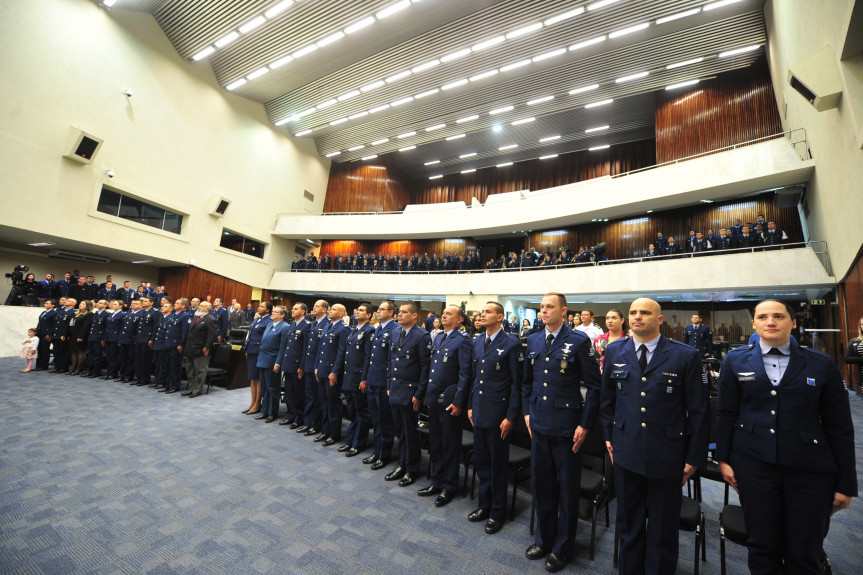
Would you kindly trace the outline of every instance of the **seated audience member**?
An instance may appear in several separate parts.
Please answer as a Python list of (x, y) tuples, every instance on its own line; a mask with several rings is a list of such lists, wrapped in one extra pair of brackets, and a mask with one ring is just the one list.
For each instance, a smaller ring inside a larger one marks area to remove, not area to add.
[(653, 243), (650, 243), (647, 251), (645, 257), (651, 258), (660, 255), (655, 246)]

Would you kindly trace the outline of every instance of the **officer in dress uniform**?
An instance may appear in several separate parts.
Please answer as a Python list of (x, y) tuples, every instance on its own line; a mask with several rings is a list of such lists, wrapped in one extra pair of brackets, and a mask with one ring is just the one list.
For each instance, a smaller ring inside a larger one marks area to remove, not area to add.
[(734, 242), (733, 238), (726, 228), (721, 228), (719, 236), (716, 237), (713, 243), (713, 251), (719, 251), (731, 249), (734, 247)]
[(167, 334), (168, 326), (173, 310), (171, 304), (167, 303), (161, 306), (161, 315), (158, 320), (152, 347), (154, 364), (155, 364), (154, 377), (154, 384), (149, 385), (158, 391), (167, 390), (167, 357), (166, 353), (167, 345)]
[[(54, 299), (59, 295), (59, 290), (53, 275), (49, 273), (45, 275), (45, 279), (38, 282), (37, 293), (40, 300), (43, 304), (46, 299)], [(41, 338), (40, 343), (41, 345)]]
[(343, 320), (347, 310), (343, 305), (338, 303), (331, 306), (328, 311), (328, 315), (330, 322), (326, 330), (321, 334), (317, 360), (315, 364), (315, 376), (317, 380), (318, 401), (323, 413), (321, 432), (314, 440), (326, 447), (332, 445), (341, 440), (342, 430), (342, 415), (341, 388), (345, 353), (349, 331)]
[(704, 235), (702, 232), (698, 232), (695, 237), (691, 242), (692, 246), (692, 251), (704, 255), (709, 251), (712, 250), (712, 245)]
[(153, 305), (152, 299), (147, 295), (138, 299), (142, 307), (137, 325), (137, 330), (135, 338), (134, 359), (135, 380), (138, 386), (149, 385), (152, 368), (152, 345), (160, 317), (160, 312)]
[(713, 341), (713, 334), (710, 327), (702, 323), (702, 316), (697, 312), (692, 315), (691, 319), (692, 323), (686, 327), (684, 337), (684, 343), (697, 349), (701, 357), (708, 357), (712, 351)]
[(107, 369), (104, 379), (108, 380), (117, 378), (120, 364), (120, 355), (119, 338), (123, 324), (123, 320), (126, 314), (122, 309), (122, 302), (116, 299), (109, 302), (109, 316), (106, 323), (105, 342), (104, 349)]
[(376, 470), (383, 468), (391, 460), (394, 435), (393, 413), (387, 396), (388, 370), (388, 359), (390, 347), (398, 340), (399, 326), (394, 320), (395, 304), (389, 300), (381, 302), (376, 312), (378, 323), (374, 331), (369, 359), (363, 371), (360, 389), (365, 388), (369, 407), (369, 413), (374, 433), (374, 452), (363, 460), (363, 464), (371, 465), (371, 469)]
[(308, 310), (306, 304), (297, 302), (292, 308), (291, 315), (293, 322), (288, 329), (284, 355), (281, 361), (281, 371), (284, 377), (285, 387), (285, 402), (287, 410), (285, 419), (278, 425), (289, 425), (291, 429), (296, 429), (303, 424), (303, 412), (305, 404), (305, 393), (304, 382), (299, 373), (300, 368), (307, 346), (309, 330), (309, 322), (305, 320), (305, 315)]
[(697, 351), (692, 347), (660, 335), (661, 308), (655, 301), (642, 297), (631, 304), (629, 318), (634, 337), (621, 338), (608, 345), (604, 359), (600, 412), (601, 422), (612, 463), (618, 499), (617, 526), (620, 542), (619, 573), (624, 574), (651, 574), (662, 575), (675, 572), (678, 558), (678, 529), (682, 500), (681, 488), (697, 469), (706, 465), (710, 423), (706, 375)]
[(105, 299), (97, 301), (89, 332), (87, 339), (87, 354), (89, 365), (88, 371), (81, 374), (93, 378), (100, 376), (103, 364), (103, 353), (105, 342), (107, 326), (107, 322), (110, 315), (106, 310), (108, 303)]
[(662, 232), (658, 232), (656, 235), (656, 238), (653, 243), (655, 247), (660, 253), (664, 253), (665, 249), (668, 245), (668, 239), (663, 236)]
[(35, 371), (45, 370), (49, 368), (50, 354), (50, 349), (53, 329), (57, 318), (57, 311), (55, 308), (55, 301), (52, 299), (46, 299), (43, 304), (44, 310), (39, 317), (37, 327), (37, 331), (39, 339), (38, 352)]
[(278, 415), (281, 392), (281, 381), (280, 368), (287, 340), (285, 336), (288, 326), (285, 320), (287, 313), (283, 306), (278, 305), (273, 307), (271, 315), (272, 323), (263, 333), (257, 358), (256, 365), (259, 370), (259, 376), (262, 391), (261, 412), (255, 419), (261, 419), (270, 424)]
[(58, 310), (56, 319), (51, 334), (53, 350), (55, 360), (53, 373), (64, 373), (68, 370), (70, 361), (70, 355), (68, 337), (68, 333), (69, 321), (74, 314), (77, 302), (74, 298), (69, 297), (65, 298), (61, 298), (60, 302), (64, 307)]
[(351, 422), (348, 426), (344, 445), (339, 448), (339, 452), (345, 452), (347, 457), (354, 457), (365, 449), (371, 424), (365, 386), (361, 390), (362, 373), (370, 358), (374, 329), (369, 322), (372, 312), (371, 305), (367, 303), (362, 303), (353, 311), (358, 325), (349, 335), (346, 345), (342, 388), (346, 396), (348, 412)]
[(483, 305), (480, 322), (485, 331), (473, 341), (473, 387), (468, 402), (468, 417), (474, 429), (475, 459), (476, 472), (480, 483), (478, 495), (479, 507), (468, 515), (468, 520), (472, 522), (486, 521), (485, 530), (489, 535), (501, 530), (505, 520), (507, 492), (507, 471), (509, 451), (509, 434), (517, 418), (521, 416), (520, 403), (524, 356), (520, 340), (512, 334), (506, 334), (501, 328), (505, 310), (498, 302), (490, 301)]
[(752, 232), (750, 226), (743, 226), (742, 231), (736, 238), (735, 245), (736, 248), (743, 248), (754, 247), (762, 245), (763, 241), (760, 235)]
[(126, 280), (123, 284), (124, 285), (117, 290), (117, 298), (123, 303), (123, 307), (128, 310), (131, 303), (135, 296), (135, 291), (130, 285), (130, 281)]
[(418, 306), (412, 301), (401, 305), (398, 312), (397, 320), (401, 328), (398, 333), (397, 340), (389, 347), (388, 362), (388, 381), (387, 390), (393, 413), (395, 434), (399, 439), (399, 465), (384, 478), (388, 481), (400, 480), (399, 485), (403, 487), (410, 485), (419, 477), (421, 457), (417, 424), (417, 413), (424, 396), (428, 381), (431, 343), (429, 333), (421, 326), (417, 325)]
[(57, 294), (58, 298), (67, 296), (69, 287), (73, 280), (73, 275), (69, 272), (64, 273), (64, 278), (56, 282)]
[(226, 340), (230, 322), (230, 315), (228, 309), (224, 306), (221, 298), (215, 298), (213, 302), (213, 307), (212, 314), (218, 321), (218, 337), (217, 341), (221, 342)]
[[(775, 221), (772, 220), (767, 223), (767, 228), (762, 235), (764, 245), (773, 246), (777, 246), (787, 242), (788, 238), (784, 231), (778, 228)], [(779, 248), (770, 248), (774, 250)]]
[(262, 391), (259, 371), (257, 367), (257, 359), (260, 348), (260, 344), (265, 330), (272, 322), (271, 314), (273, 306), (271, 302), (260, 302), (257, 312), (257, 316), (250, 326), (246, 337), (244, 351), (247, 370), (247, 377), (250, 381), (251, 399), (250, 406), (242, 413), (253, 414), (259, 414), (261, 410), (261, 403)]
[(117, 295), (117, 290), (112, 281), (107, 281), (103, 286), (99, 288), (97, 296), (99, 299), (103, 299), (107, 301), (111, 300), (116, 299)]
[[(525, 555), (532, 560), (546, 557), (545, 566), (550, 573), (560, 570), (573, 558), (575, 551), (574, 543), (577, 529), (582, 456), (579, 450), (589, 430), (593, 429), (599, 408), (600, 376), (598, 365), (591, 355), (592, 341), (586, 333), (572, 329), (564, 321), (567, 311), (565, 295), (550, 292), (543, 297), (540, 310), (545, 326), (544, 331), (528, 336), (522, 396), (522, 411), (531, 436), (531, 473), (538, 520), (534, 544), (527, 548)], [(580, 388), (582, 381), (588, 390), (583, 402)]]
[(310, 325), (305, 356), (298, 374), (305, 382), (305, 401), (303, 426), (296, 429), (297, 433), (302, 433), (306, 436), (318, 435), (323, 425), (323, 417), (325, 406), (319, 405), (317, 383), (314, 371), (318, 356), (320, 339), (329, 326), (329, 319), (327, 315), (329, 304), (324, 300), (317, 300), (312, 309), (313, 320)]
[(473, 359), (473, 344), (470, 337), (461, 329), (466, 318), (461, 306), (447, 305), (439, 318), (443, 329), (432, 342), (432, 353), (428, 384), (424, 403), (428, 407), (429, 425), (430, 485), (418, 491), (418, 495), (425, 497), (437, 495), (434, 506), (441, 507), (449, 503), (457, 492), (465, 413), (472, 379)]
[(673, 236), (669, 236), (667, 244), (662, 252), (666, 255), (675, 255), (683, 253), (682, 251), (682, 247), (676, 242), (676, 238)]
[(785, 302), (765, 299), (754, 308), (753, 327), (759, 336), (759, 342), (730, 351), (723, 362), (719, 378), (716, 457), (724, 478), (739, 494), (748, 536), (748, 568), (753, 575), (781, 573), (789, 575), (822, 573), (820, 555), (832, 514), (847, 507), (858, 492), (853, 426), (848, 396), (844, 388), (842, 375), (828, 356), (817, 351), (800, 347), (790, 334), (796, 326), (793, 309)]
[(137, 334), (137, 325), (142, 313), (140, 300), (133, 300), (130, 304), (129, 310), (123, 319), (123, 324), (119, 336), (118, 341), (120, 352), (119, 375), (121, 383), (130, 382), (132, 386), (136, 383), (134, 379), (135, 369), (135, 338)]

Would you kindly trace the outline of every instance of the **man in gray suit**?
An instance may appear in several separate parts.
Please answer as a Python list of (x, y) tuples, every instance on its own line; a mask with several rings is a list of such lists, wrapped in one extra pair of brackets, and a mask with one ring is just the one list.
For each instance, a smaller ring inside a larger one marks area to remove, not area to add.
[(193, 398), (201, 395), (209, 363), (209, 356), (218, 335), (218, 321), (210, 312), (213, 306), (208, 302), (200, 302), (195, 315), (190, 317), (186, 320), (190, 323), (184, 348), (186, 373), (189, 383), (189, 390), (181, 395)]

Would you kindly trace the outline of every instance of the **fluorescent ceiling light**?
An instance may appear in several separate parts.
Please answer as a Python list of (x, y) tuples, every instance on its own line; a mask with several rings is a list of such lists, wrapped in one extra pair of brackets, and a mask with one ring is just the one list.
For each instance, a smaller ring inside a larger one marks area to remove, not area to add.
[(385, 143), (389, 141), (389, 138), (382, 138), (384, 139), (377, 140), (372, 142), (370, 145), (379, 145)]
[(337, 99), (330, 99), (316, 106), (318, 110), (324, 109), (333, 105), (337, 103)]
[(704, 60), (703, 56), (693, 59), (673, 64), (665, 66), (667, 70), (673, 69), (684, 66), (693, 64), (698, 63)]
[(696, 8), (689, 10), (675, 14), (665, 17), (660, 18), (656, 20), (656, 25), (662, 24), (692, 15), (699, 13), (702, 10), (699, 8)]
[(464, 78), (453, 82), (451, 82), (442, 86), (441, 87), (442, 90), (448, 90), (468, 83), (468, 79)]
[(404, 78), (412, 74), (409, 69), (395, 74), (385, 79), (386, 83), (391, 83)]
[(462, 154), (458, 157), (461, 159), (462, 159), (475, 156), (478, 154), (475, 152), (470, 152), (472, 153), (468, 153)]
[(253, 80), (269, 72), (271, 70), (270, 69), (266, 67), (262, 67), (246, 76), (248, 80)]
[(540, 29), (544, 26), (541, 22), (537, 22), (510, 32), (505, 35), (506, 39), (513, 39)]
[(607, 130), (609, 127), (609, 125), (603, 125), (605, 126), (600, 126), (592, 128), (587, 129), (586, 128), (585, 133), (591, 133), (599, 131)]
[(646, 29), (650, 23), (646, 22), (620, 30), (608, 34), (608, 37), (611, 39), (619, 37), (635, 32)]
[(440, 58), (441, 62), (448, 62), (462, 57), (467, 55), (471, 53), (470, 48), (465, 48), (452, 53), (451, 53)]
[(340, 124), (348, 121), (348, 117), (344, 117), (339, 119), (329, 122), (329, 125), (332, 126)]
[(361, 87), (360, 91), (364, 93), (375, 89), (384, 86), (385, 82), (383, 80), (379, 80), (366, 85)]
[(646, 77), (650, 73), (646, 72), (642, 72), (622, 77), (616, 79), (615, 82), (618, 83), (622, 83)]
[(470, 169), (464, 170), (461, 171), (462, 174), (472, 173), (476, 171), (476, 169), (474, 168)]
[(390, 103), (390, 106), (394, 107), (413, 101), (413, 96), (410, 96), (397, 100)]
[(602, 8), (615, 3), (620, 0), (601, 0), (599, 1), (587, 6), (587, 10), (591, 11)]
[(215, 52), (215, 48), (213, 46), (209, 46), (204, 49), (192, 57), (194, 61), (199, 61), (205, 58), (211, 54)]
[(292, 53), (293, 58), (296, 59), (308, 54), (318, 49), (318, 48), (315, 44), (311, 44)]
[(423, 164), (427, 166), (429, 165), (432, 165), (440, 163), (440, 160), (431, 160), (433, 161), (428, 161)]
[(476, 52), (493, 46), (505, 41), (506, 37), (502, 35), (500, 36), (494, 37), (479, 43), (471, 47), (472, 52)]
[(613, 102), (613, 99), (607, 99), (601, 101), (595, 102), (585, 105), (585, 108), (591, 108), (605, 105), (609, 104)]
[(311, 129), (307, 129), (302, 131), (301, 131), (294, 134), (295, 136), (299, 137), (307, 135), (311, 133), (312, 131)]
[(569, 51), (574, 51), (588, 46), (602, 42), (606, 40), (606, 35), (602, 35), (597, 37), (574, 44), (569, 47)]
[(337, 97), (338, 102), (344, 101), (359, 95), (360, 94), (359, 90), (354, 90)]
[(480, 115), (472, 115), (467, 117), (466, 117), (456, 120), (457, 125), (458, 124), (478, 119)]
[(369, 109), (369, 113), (372, 114), (382, 111), (389, 108), (389, 104), (385, 104)]
[(235, 31), (232, 31), (215, 42), (216, 47), (220, 48), (225, 46), (229, 44), (235, 40), (239, 37), (239, 33)]
[(500, 72), (506, 72), (518, 68), (522, 67), (531, 63), (531, 59), (528, 59), (520, 61), (507, 65), (500, 68)]
[(102, 3), (104, 6), (108, 7), (112, 7), (117, 1), (118, 0), (103, 0)]
[(370, 160), (378, 157), (376, 156), (378, 155), (369, 155), (371, 156), (366, 156), (361, 158), (362, 161)]
[(276, 69), (288, 63), (294, 59), (291, 55), (287, 55), (279, 59), (278, 59), (269, 65), (270, 69)]
[(229, 84), (226, 87), (227, 90), (231, 91), (247, 83), (247, 81), (245, 78), (241, 78)]
[(515, 148), (519, 145), (517, 144), (512, 144), (504, 146), (497, 148), (501, 151), (502, 151)]
[(260, 15), (240, 26), (239, 29), (240, 33), (245, 34), (253, 30), (261, 25), (266, 22), (266, 18), (262, 15)]
[(33, 243), (28, 243), (29, 246), (38, 247), (43, 247), (55, 245), (57, 244), (53, 242), (35, 242)]
[(130, 262), (133, 264), (143, 264), (150, 263), (154, 260), (148, 259), (145, 259), (141, 260), (134, 260)]
[(590, 85), (574, 89), (568, 92), (570, 95), (574, 95), (598, 89), (599, 83)]
[(434, 67), (440, 64), (440, 60), (435, 59), (430, 61), (423, 64), (414, 67), (410, 70), (414, 73), (417, 73)]
[(742, 1), (740, 0), (719, 0), (721, 1), (714, 2), (703, 6), (703, 10), (708, 11), (726, 6), (732, 4)]
[(437, 87), (433, 89), (429, 90), (421, 93), (414, 96), (415, 99), (420, 99), (434, 94), (439, 92), (440, 91)]
[(407, 8), (410, 4), (410, 0), (403, 0), (395, 4), (389, 6), (380, 11), (376, 15), (377, 19), (384, 19), (393, 14)]
[(489, 111), (489, 115), (495, 115), (513, 110), (515, 106), (511, 105), (508, 105), (510, 106), (505, 106), (498, 108)]
[(558, 155), (556, 152), (555, 154), (551, 154), (542, 156), (539, 157), (540, 160), (549, 159), (558, 157)]
[(446, 127), (446, 123), (440, 123), (442, 124), (438, 124), (425, 128), (425, 131), (428, 132), (434, 131)]
[(463, 138), (467, 135), (465, 134), (460, 134), (456, 135), (450, 136), (446, 138), (446, 141), (450, 141), (458, 139)]
[(264, 12), (264, 16), (269, 19), (271, 19), (285, 10), (293, 4), (293, 0), (284, 0), (273, 6)]
[(541, 143), (556, 140), (561, 138), (561, 135), (555, 135), (553, 136), (545, 137), (538, 140)]
[(528, 117), (511, 122), (511, 125), (516, 126), (514, 125), (519, 125), (535, 121), (535, 117)]
[(511, 162), (500, 163), (502, 164), (497, 164), (496, 167), (501, 168), (501, 167), (505, 167), (513, 165), (513, 162), (509, 161)]
[(532, 60), (533, 62), (537, 62), (557, 56), (566, 53), (566, 48), (563, 48), (555, 50), (533, 57)]
[(292, 121), (293, 117), (287, 117), (275, 122), (275, 126), (281, 126), (291, 121)]
[(672, 90), (680, 88), (697, 84), (700, 80), (694, 80), (688, 81), (666, 86), (665, 90)]
[(554, 96), (552, 95), (548, 95), (550, 96), (547, 96), (531, 100), (526, 103), (529, 107), (530, 106), (534, 105), (553, 100)]
[(409, 146), (398, 149), (400, 150), (397, 151), (401, 152), (405, 152), (411, 150), (416, 149), (416, 145), (411, 145)]
[(413, 131), (405, 133), (397, 136), (398, 139), (402, 139), (416, 135), (416, 131)]
[(316, 108), (312, 107), (314, 108), (310, 108), (298, 113), (295, 115), (297, 119), (301, 118), (315, 112)]
[(355, 114), (349, 116), (349, 120), (354, 120), (365, 116), (368, 115), (368, 111), (362, 111)]
[(722, 58), (736, 55), (756, 50), (761, 46), (759, 45), (752, 46), (746, 47), (723, 52), (719, 54), (719, 58)]
[(355, 23), (348, 26), (344, 29), (345, 34), (351, 34), (374, 23), (376, 18), (369, 16)]
[(493, 70), (487, 71), (471, 77), (468, 79), (471, 81), (477, 81), (497, 74), (499, 70), (495, 69)]
[(429, 180), (433, 180), (442, 178), (443, 176), (442, 174), (438, 174), (429, 177)]
[(366, 146), (362, 145), (358, 145), (348, 148), (348, 150), (349, 152), (356, 151), (364, 148)]
[(589, 151), (594, 151), (604, 149), (606, 149), (610, 147), (609, 143), (604, 145), (601, 145), (589, 148)]
[(336, 152), (331, 152), (327, 154), (325, 154), (325, 157), (333, 157), (338, 155), (342, 152), (340, 151), (334, 151)]
[(324, 38), (315, 44), (320, 48), (329, 45), (344, 37), (345, 35), (343, 32), (339, 31)]
[(575, 9), (547, 19), (544, 21), (545, 26), (549, 26), (581, 14), (585, 11), (583, 7), (580, 7)]

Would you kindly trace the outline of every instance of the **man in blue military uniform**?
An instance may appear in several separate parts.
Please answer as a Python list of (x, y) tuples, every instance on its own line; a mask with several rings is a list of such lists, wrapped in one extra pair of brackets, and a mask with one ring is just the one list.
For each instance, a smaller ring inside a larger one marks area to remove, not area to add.
[(191, 316), (187, 313), (188, 299), (180, 298), (173, 305), (173, 312), (169, 318), (166, 330), (165, 347), (163, 361), (167, 362), (163, 365), (165, 374), (165, 390), (159, 390), (167, 395), (178, 392), (180, 388), (183, 354), (186, 338), (191, 322)]
[(152, 368), (152, 343), (155, 337), (155, 331), (160, 319), (160, 313), (153, 305), (152, 299), (147, 295), (138, 299), (142, 307), (137, 324), (137, 330), (135, 338), (134, 359), (135, 381), (138, 386), (149, 385)]
[(701, 357), (706, 357), (710, 355), (712, 351), (713, 341), (713, 333), (709, 326), (702, 323), (702, 317), (698, 311), (691, 316), (692, 323), (686, 327), (684, 337), (684, 343), (693, 347), (698, 351)]
[(119, 375), (121, 383), (130, 382), (130, 386), (136, 383), (134, 378), (135, 370), (135, 338), (137, 334), (137, 325), (142, 313), (140, 300), (133, 300), (130, 304), (128, 311), (123, 319), (123, 323), (118, 340), (120, 352), (120, 360)]
[(37, 331), (39, 339), (38, 350), (38, 355), (34, 371), (47, 370), (49, 366), (50, 358), (50, 349), (53, 329), (57, 318), (57, 311), (55, 308), (55, 301), (52, 299), (46, 299), (43, 304), (44, 310), (39, 317), (37, 327)]
[(213, 303), (212, 315), (218, 320), (218, 342), (222, 342), (226, 340), (229, 328), (230, 316), (228, 309), (224, 306), (221, 298), (214, 298)]
[[(771, 220), (767, 224), (767, 228), (762, 235), (764, 245), (777, 246), (787, 242), (788, 238), (787, 234), (779, 228), (777, 226), (775, 221)], [(771, 248), (775, 250), (779, 248)]]
[(120, 355), (119, 338), (123, 324), (123, 320), (126, 314), (122, 309), (122, 302), (116, 299), (109, 302), (108, 314), (110, 314), (107, 320), (105, 336), (105, 344), (104, 349), (107, 369), (104, 379), (108, 380), (117, 378), (119, 372), (120, 362)]
[(517, 418), (521, 416), (520, 404), (524, 357), (520, 340), (512, 334), (506, 334), (502, 329), (504, 314), (503, 307), (497, 302), (490, 301), (483, 305), (479, 321), (486, 331), (473, 341), (473, 384), (468, 403), (468, 417), (474, 428), (475, 466), (479, 479), (478, 508), (468, 515), (468, 520), (472, 522), (486, 521), (485, 532), (493, 535), (501, 529), (505, 521), (507, 490), (507, 469), (509, 453), (509, 435)]
[(69, 367), (70, 359), (70, 354), (68, 338), (68, 328), (70, 319), (74, 315), (77, 302), (74, 298), (69, 297), (63, 298), (61, 297), (60, 301), (61, 307), (58, 311), (54, 325), (52, 329), (51, 336), (54, 358), (54, 369), (51, 373), (65, 373)]
[(59, 293), (58, 287), (54, 279), (54, 275), (50, 273), (45, 275), (45, 279), (38, 282), (37, 292), (39, 299), (42, 304), (48, 299), (55, 299)]
[(280, 371), (281, 361), (284, 355), (287, 339), (285, 335), (288, 328), (285, 318), (287, 314), (286, 309), (282, 306), (278, 305), (273, 307), (271, 315), (272, 323), (263, 333), (257, 358), (256, 365), (259, 370), (262, 393), (261, 412), (255, 419), (263, 419), (266, 423), (270, 423), (276, 419), (278, 415), (281, 392), (281, 380)]
[(441, 507), (449, 503), (457, 491), (464, 422), (463, 413), (466, 409), (472, 378), (473, 359), (472, 354), (473, 348), (471, 339), (461, 328), (465, 320), (464, 311), (457, 305), (449, 305), (444, 308), (440, 319), (444, 330), (432, 342), (432, 353), (428, 384), (424, 403), (428, 407), (429, 425), (430, 485), (418, 491), (418, 495), (425, 497), (437, 495), (435, 506)]
[(304, 356), (307, 344), (309, 329), (309, 322), (305, 320), (305, 315), (308, 310), (306, 304), (298, 302), (292, 307), (291, 316), (293, 322), (288, 328), (284, 355), (281, 361), (281, 371), (284, 377), (285, 387), (284, 397), (287, 411), (285, 419), (278, 425), (289, 425), (291, 430), (301, 426), (303, 421), (303, 411), (305, 403), (305, 391), (303, 379), (299, 375), (300, 366)]
[(321, 432), (314, 440), (325, 446), (330, 446), (341, 440), (342, 419), (341, 387), (345, 353), (349, 330), (342, 320), (347, 311), (343, 305), (338, 303), (331, 306), (328, 311), (330, 323), (320, 338), (319, 349), (314, 374), (317, 380), (318, 396), (318, 401), (323, 413)]
[(318, 356), (320, 340), (323, 334), (328, 328), (330, 323), (327, 314), (330, 305), (324, 300), (317, 300), (313, 306), (312, 311), (313, 318), (309, 330), (305, 355), (298, 373), (299, 377), (305, 381), (305, 401), (303, 426), (296, 429), (297, 433), (302, 433), (306, 436), (318, 435), (322, 427), (325, 407), (319, 404), (317, 382), (314, 371)]
[(618, 500), (617, 513), (617, 531), (620, 542), (619, 573), (624, 574), (650, 574), (663, 575), (675, 572), (678, 558), (678, 530), (682, 500), (681, 488), (697, 469), (706, 465), (710, 423), (706, 376), (695, 348), (660, 335), (660, 326), (663, 320), (659, 303), (642, 297), (631, 304), (629, 318), (634, 337), (621, 338), (608, 345), (603, 364), (600, 416), (607, 447), (612, 460)]
[(849, 402), (842, 375), (828, 356), (817, 351), (800, 347), (790, 335), (796, 324), (792, 307), (778, 300), (764, 300), (755, 307), (752, 324), (760, 339), (757, 343), (732, 350), (724, 359), (720, 373), (717, 418), (716, 457), (725, 480), (739, 493), (748, 537), (748, 568), (753, 575), (781, 573), (790, 575), (822, 573), (820, 558), (831, 515), (850, 506), (851, 498), (858, 496), (854, 435)]
[(117, 289), (117, 297), (122, 303), (124, 308), (128, 310), (130, 303), (134, 299), (135, 291), (131, 286), (129, 280), (124, 281), (123, 286)]
[(369, 323), (372, 313), (371, 304), (362, 303), (353, 311), (358, 325), (349, 335), (346, 346), (342, 387), (346, 397), (348, 413), (352, 420), (346, 431), (345, 444), (339, 448), (339, 452), (345, 452), (347, 457), (354, 457), (365, 449), (371, 424), (367, 398), (365, 390), (361, 391), (360, 386), (363, 371), (369, 360), (372, 344), (374, 329)]
[(108, 303), (105, 299), (97, 301), (87, 340), (87, 355), (89, 364), (89, 368), (87, 372), (82, 372), (82, 376), (93, 378), (100, 376), (103, 364), (103, 353), (108, 319), (110, 315), (106, 310)]
[(412, 484), (419, 476), (421, 457), (417, 424), (417, 413), (424, 396), (428, 381), (431, 343), (429, 333), (417, 324), (418, 306), (413, 302), (408, 302), (400, 306), (397, 317), (400, 327), (396, 341), (389, 347), (388, 362), (388, 380), (387, 391), (393, 414), (395, 435), (399, 438), (399, 465), (384, 478), (388, 481), (400, 480), (399, 485), (404, 487)]
[(167, 389), (167, 357), (166, 353), (167, 347), (167, 334), (169, 322), (173, 311), (173, 305), (166, 303), (160, 309), (161, 315), (158, 321), (154, 336), (152, 348), (153, 352), (153, 360), (155, 365), (154, 374), (154, 383), (149, 386), (159, 391)]
[(70, 285), (74, 280), (72, 275), (69, 271), (64, 274), (64, 278), (56, 282), (55, 286), (56, 286), (58, 298), (67, 296)]
[(656, 239), (654, 240), (653, 244), (659, 253), (664, 253), (665, 249), (668, 245), (668, 240), (664, 237), (662, 232), (658, 232), (656, 235)]
[(376, 312), (378, 324), (375, 328), (369, 360), (364, 368), (361, 381), (359, 385), (360, 391), (366, 393), (369, 407), (369, 413), (374, 433), (374, 450), (371, 455), (363, 459), (363, 463), (370, 465), (372, 470), (382, 469), (391, 459), (394, 435), (393, 413), (387, 396), (388, 370), (388, 356), (390, 348), (398, 339), (399, 326), (394, 320), (395, 306), (393, 302), (386, 300), (381, 302)]
[(109, 301), (115, 299), (117, 296), (117, 290), (112, 281), (107, 281), (102, 288), (101, 286), (97, 293), (97, 297), (104, 300)]
[(734, 240), (732, 236), (726, 228), (721, 228), (719, 234), (712, 243), (714, 251), (721, 251), (731, 249), (734, 247)]
[[(597, 362), (591, 357), (592, 341), (586, 333), (572, 329), (564, 321), (567, 310), (565, 296), (559, 293), (548, 293), (543, 297), (540, 310), (545, 326), (544, 331), (528, 336), (522, 390), (522, 411), (531, 436), (531, 474), (537, 514), (536, 542), (527, 548), (525, 555), (532, 560), (546, 557), (545, 566), (550, 573), (560, 570), (573, 558), (575, 551), (574, 543), (577, 530), (582, 457), (579, 451), (589, 430), (593, 429), (599, 407), (600, 375)], [(587, 390), (583, 403), (580, 388), (582, 381)]]

